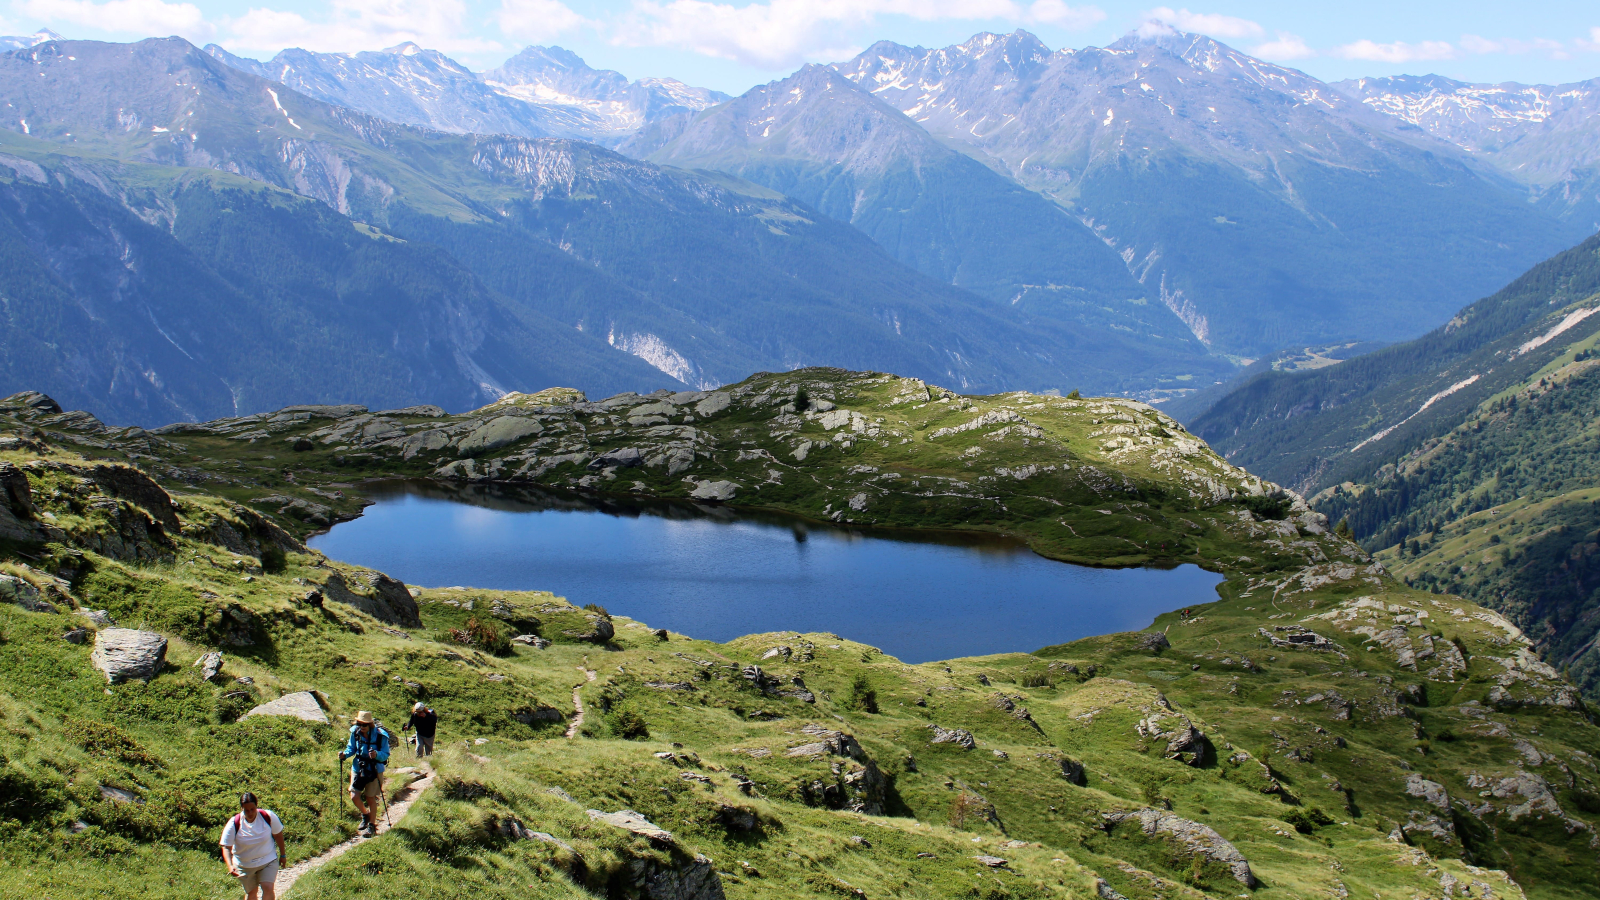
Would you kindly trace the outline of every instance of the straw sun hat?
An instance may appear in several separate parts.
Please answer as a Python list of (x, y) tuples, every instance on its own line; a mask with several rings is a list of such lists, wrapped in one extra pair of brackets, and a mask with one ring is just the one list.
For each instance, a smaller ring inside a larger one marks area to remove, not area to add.
[(369, 711), (365, 710), (360, 710), (355, 717), (354, 722), (358, 724), (371, 724), (375, 722), (373, 714)]

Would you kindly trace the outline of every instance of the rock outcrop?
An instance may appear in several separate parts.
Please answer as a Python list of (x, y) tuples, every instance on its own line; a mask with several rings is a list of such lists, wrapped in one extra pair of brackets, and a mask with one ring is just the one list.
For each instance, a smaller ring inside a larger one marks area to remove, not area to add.
[(285, 695), (267, 703), (259, 705), (241, 716), (241, 720), (256, 716), (286, 716), (322, 724), (328, 724), (329, 720), (316, 695), (309, 690)]
[(366, 581), (359, 592), (352, 589), (351, 582), (343, 573), (334, 570), (321, 588), (326, 598), (357, 609), (387, 623), (404, 627), (421, 627), (420, 610), (416, 601), (402, 583), (380, 572), (375, 571), (353, 576), (357, 582)]
[(159, 634), (123, 628), (107, 628), (97, 633), (95, 647), (90, 659), (105, 675), (109, 683), (116, 684), (132, 679), (151, 681), (164, 667), (168, 640)]
[(1237, 848), (1210, 827), (1162, 810), (1146, 809), (1130, 812), (1106, 813), (1103, 818), (1108, 828), (1124, 822), (1136, 821), (1145, 835), (1166, 838), (1190, 854), (1227, 867), (1235, 880), (1247, 887), (1255, 887), (1256, 880), (1247, 861)]

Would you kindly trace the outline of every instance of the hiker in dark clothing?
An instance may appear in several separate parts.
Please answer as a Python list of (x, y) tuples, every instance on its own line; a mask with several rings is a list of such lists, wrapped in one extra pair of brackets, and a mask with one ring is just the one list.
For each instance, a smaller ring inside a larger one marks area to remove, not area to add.
[(432, 754), (438, 719), (437, 713), (418, 701), (414, 706), (410, 717), (401, 732), (410, 731), (414, 726), (416, 730), (415, 753), (418, 759)]

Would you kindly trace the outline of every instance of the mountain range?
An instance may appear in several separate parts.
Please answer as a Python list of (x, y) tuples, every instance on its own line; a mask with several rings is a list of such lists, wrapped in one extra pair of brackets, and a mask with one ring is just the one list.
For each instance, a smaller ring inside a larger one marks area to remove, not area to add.
[[(1052, 51), (1026, 31), (983, 35), (934, 51), (881, 41), (847, 63), (810, 67), (721, 104), (709, 93), (587, 134), (652, 162), (728, 172), (779, 191), (865, 232), (897, 259), (925, 274), (1046, 318), (1121, 336), (1129, 351), (1162, 356), (1190, 340), (1228, 358), (1254, 358), (1294, 345), (1409, 338), (1595, 229), (1582, 203), (1529, 205), (1526, 186), (1449, 141), (1406, 124), (1341, 89), (1190, 33), (1132, 34), (1109, 47)], [(329, 100), (393, 119), (464, 131), (471, 122), (503, 121), (513, 134), (557, 127), (497, 114), (514, 96), (532, 101), (523, 118), (549, 115), (548, 96), (600, 105), (627, 81), (615, 73), (597, 73), (560, 48), (529, 48), (498, 70), (422, 78), (424, 84), (463, 83), (448, 116), (392, 110), (419, 93), (411, 68), (445, 71), (447, 60), (407, 46), (382, 54), (282, 54), (268, 67), (221, 57)]]
[(1535, 204), (1550, 212), (1600, 229), (1600, 141), (1597, 137), (1595, 121), (1600, 109), (1600, 79), (1555, 86), (1543, 85), (1467, 83), (1434, 75), (1355, 79), (1333, 83), (1334, 88), (1388, 117), (1395, 133), (1408, 134), (1419, 130), (1454, 146), (1472, 158), (1483, 161), (1527, 188)]
[(0, 132), (12, 265), (0, 272), (0, 290), (25, 301), (8, 307), (7, 382), (44, 381), (71, 401), (123, 422), (190, 419), (338, 396), (380, 407), (432, 403), (458, 409), (510, 391), (570, 383), (585, 389), (715, 386), (757, 369), (785, 369), (815, 361), (892, 368), (996, 390), (1023, 383), (1068, 388), (1076, 377), (1093, 378), (1096, 348), (1085, 337), (1030, 327), (1016, 315), (898, 265), (864, 235), (767, 190), (725, 175), (657, 168), (583, 142), (453, 134), (396, 124), (310, 98), (222, 63), (180, 39), (151, 39), (133, 45), (54, 41), (0, 56), (0, 102), (17, 113)]
[[(352, 55), (287, 50), (265, 63), (173, 40), (114, 46), (40, 35), (7, 39), (0, 74), (7, 152), (22, 162), (6, 189), (52, 193), (54, 206), (13, 199), (14, 210), (55, 208), (62, 223), (95, 192), (132, 217), (127, 228), (186, 249), (180, 283), (219, 277), (264, 309), (305, 303), (296, 327), (331, 334), (285, 270), (225, 260), (177, 218), (233, 203), (181, 204), (183, 192), (273, 189), (271, 225), (252, 207), (252, 228), (292, 228), (286, 247), (327, 226), (365, 235), (430, 271), (460, 275), (428, 302), (487, 306), (469, 333), (518, 335), (493, 354), (471, 339), (435, 348), (426, 312), (412, 324), (419, 356), (394, 371), (353, 359), (330, 390), (375, 405), (435, 402), (455, 407), (562, 377), (585, 389), (725, 384), (755, 370), (831, 364), (909, 372), (975, 390), (1075, 388), (1163, 399), (1227, 380), (1237, 365), (1290, 348), (1409, 338), (1588, 233), (1584, 101), (1540, 88), (1544, 124), (1502, 141), (1489, 137), (1510, 112), (1412, 122), (1428, 104), (1399, 82), (1328, 85), (1193, 34), (1132, 34), (1108, 48), (1051, 51), (1029, 34), (985, 35), (936, 51), (881, 42), (847, 63), (810, 67), (734, 98), (667, 79), (637, 79), (591, 68), (562, 48), (531, 47), (484, 74), (412, 44)], [(334, 368), (233, 363), (199, 378), (196, 350), (176, 337), (138, 338), (114, 355), (102, 339), (73, 351), (39, 350), (65, 381), (44, 386), (114, 419), (203, 417), (291, 402)], [(104, 222), (67, 240), (36, 222), (16, 232), (57, 293), (91, 324), (139, 292), (115, 287), (120, 233)], [(369, 308), (363, 343), (385, 355), (406, 347)], [(102, 271), (93, 284), (75, 275), (61, 248), (72, 243)], [(313, 347), (277, 318), (258, 340)], [(324, 259), (319, 283), (343, 297), (342, 263)], [(50, 332), (18, 325), (19, 341), (61, 348)], [(284, 370), (323, 373), (293, 387)], [(286, 195), (319, 201), (333, 220)], [(1511, 174), (1536, 156), (1538, 176)], [(147, 309), (128, 323), (164, 321)]]

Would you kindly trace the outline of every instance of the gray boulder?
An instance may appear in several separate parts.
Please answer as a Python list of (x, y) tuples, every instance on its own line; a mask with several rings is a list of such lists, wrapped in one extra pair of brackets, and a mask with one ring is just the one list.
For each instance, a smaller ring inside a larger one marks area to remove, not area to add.
[(460, 455), (468, 456), (505, 447), (516, 442), (542, 433), (543, 427), (535, 420), (522, 416), (499, 416), (480, 426), (463, 439), (459, 446)]
[(1154, 632), (1143, 635), (1139, 642), (1139, 648), (1158, 653), (1171, 647), (1170, 641), (1164, 632)]
[(724, 502), (734, 499), (738, 489), (738, 485), (730, 481), (703, 481), (696, 481), (696, 486), (691, 490), (689, 496), (694, 499), (718, 501)]
[(201, 670), (201, 677), (207, 681), (214, 679), (220, 672), (223, 662), (223, 653), (214, 651), (201, 655), (192, 666)]
[(675, 844), (676, 840), (672, 833), (660, 828), (647, 820), (644, 816), (630, 809), (624, 809), (614, 813), (607, 813), (599, 810), (589, 809), (586, 813), (592, 820), (634, 833), (647, 838), (656, 843), (667, 845)]
[(78, 609), (74, 614), (88, 619), (91, 623), (100, 628), (103, 628), (115, 625), (114, 621), (109, 615), (107, 610), (100, 610)]
[(588, 469), (597, 471), (607, 468), (630, 468), (644, 465), (645, 459), (643, 455), (637, 448), (631, 447), (613, 449), (597, 457), (588, 464)]
[(725, 392), (718, 391), (711, 394), (695, 405), (695, 415), (702, 417), (711, 416), (728, 408), (731, 403), (731, 395)]
[(1145, 835), (1165, 837), (1189, 853), (1226, 866), (1236, 880), (1247, 887), (1254, 887), (1256, 882), (1248, 862), (1238, 849), (1210, 827), (1161, 810), (1145, 809), (1132, 812), (1107, 813), (1103, 818), (1109, 827), (1128, 821), (1137, 822)]
[(91, 656), (92, 663), (104, 673), (109, 683), (116, 684), (135, 678), (148, 682), (159, 673), (164, 664), (168, 640), (156, 633), (120, 628), (108, 628), (98, 633), (94, 650)]
[[(421, 627), (420, 608), (404, 584), (380, 572), (371, 571), (347, 577), (335, 570), (321, 588), (326, 598), (356, 608), (384, 622), (405, 627)], [(356, 582), (360, 592), (352, 588), (352, 581)]]
[(926, 726), (933, 731), (933, 736), (929, 742), (933, 744), (942, 744), (946, 743), (953, 744), (965, 750), (975, 749), (976, 741), (971, 733), (963, 729), (946, 729), (940, 726), (931, 724)]
[(57, 612), (56, 607), (42, 598), (40, 591), (33, 584), (19, 577), (7, 574), (0, 574), (0, 602), (11, 603), (31, 611), (53, 613)]
[(1404, 791), (1410, 796), (1420, 798), (1442, 812), (1448, 813), (1450, 809), (1450, 798), (1444, 786), (1436, 782), (1425, 779), (1417, 773), (1410, 773), (1407, 779)]
[(328, 724), (329, 720), (315, 694), (309, 690), (285, 695), (275, 700), (259, 705), (240, 717), (241, 720), (256, 716), (287, 716), (321, 724)]

